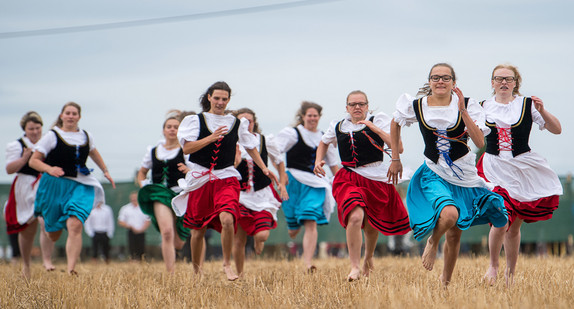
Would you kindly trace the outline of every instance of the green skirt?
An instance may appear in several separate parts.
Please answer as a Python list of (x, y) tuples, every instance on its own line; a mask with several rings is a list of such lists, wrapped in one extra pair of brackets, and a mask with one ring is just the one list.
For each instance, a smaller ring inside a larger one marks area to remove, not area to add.
[[(171, 201), (177, 194), (171, 190), (159, 184), (149, 184), (140, 189), (138, 196), (138, 200), (141, 209), (145, 214), (149, 216), (154, 227), (159, 231), (159, 227), (154, 212), (154, 203), (158, 202), (171, 209)], [(190, 236), (190, 229), (183, 226), (184, 217), (178, 217), (173, 214), (176, 218), (175, 225), (177, 235), (184, 241)]]

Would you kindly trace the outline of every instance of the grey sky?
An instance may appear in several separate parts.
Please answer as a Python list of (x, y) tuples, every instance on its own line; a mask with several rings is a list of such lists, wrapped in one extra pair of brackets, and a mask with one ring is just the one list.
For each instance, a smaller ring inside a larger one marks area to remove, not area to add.
[[(116, 181), (132, 180), (147, 147), (161, 138), (161, 125), (168, 109), (199, 110), (198, 97), (212, 82), (226, 80), (234, 91), (229, 108), (249, 107), (256, 110), (264, 134), (274, 134), (293, 122), (294, 114), (302, 100), (312, 100), (324, 106), (321, 128), (326, 129), (330, 120), (343, 117), (346, 93), (359, 88), (367, 93), (373, 109), (390, 114), (399, 95), (405, 92), (413, 94), (424, 82), (430, 68), (435, 62), (448, 62), (455, 67), (459, 86), (465, 95), (481, 100), (490, 97), (490, 72), (498, 63), (511, 63), (518, 66), (523, 76), (522, 94), (542, 97), (548, 110), (562, 121), (563, 133), (557, 136), (533, 128), (531, 147), (547, 158), (553, 168), (561, 175), (573, 171), (568, 156), (574, 152), (572, 127), (568, 117), (572, 112), (572, 104), (565, 99), (573, 82), (567, 78), (574, 69), (574, 23), (569, 15), (574, 11), (574, 3), (570, 1), (412, 1), (308, 1), (309, 5), (247, 13), (191, 19), (187, 21), (107, 30), (2, 39), (2, 33), (123, 22), (233, 10), (290, 1), (89, 1), (2, 1), (0, 8), (0, 146), (21, 136), (18, 120), (28, 110), (37, 110), (45, 120), (44, 131), (48, 130), (65, 102), (74, 101), (83, 106), (81, 126), (94, 134), (96, 144)], [(422, 140), (416, 126), (403, 130), (405, 149), (404, 162), (414, 170), (423, 161)], [(10, 182), (13, 176), (0, 173), (0, 182)], [(1, 154), (0, 165), (5, 166), (5, 157)]]

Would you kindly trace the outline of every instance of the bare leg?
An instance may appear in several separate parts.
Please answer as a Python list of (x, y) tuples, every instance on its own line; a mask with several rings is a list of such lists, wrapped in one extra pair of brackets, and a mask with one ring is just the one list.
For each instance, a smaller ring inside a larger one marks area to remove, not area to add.
[(268, 239), (270, 233), (269, 230), (265, 230), (259, 232), (254, 235), (254, 245), (255, 253), (258, 255), (262, 254), (262, 253), (264, 246), (265, 241)]
[(362, 241), (362, 225), (364, 218), (364, 211), (362, 207), (355, 207), (350, 213), (347, 220), (346, 235), (347, 241), (347, 245), (348, 249), (351, 268), (350, 272), (347, 277), (347, 280), (350, 281), (358, 280), (360, 277), (360, 264)]
[(202, 265), (203, 264), (202, 253), (204, 249), (206, 228), (199, 230), (193, 230), (191, 234), (191, 238), (190, 242), (192, 257), (192, 262), (195, 274), (200, 274)]
[(440, 214), (438, 221), (435, 227), (431, 236), (427, 239), (427, 243), (422, 256), (422, 261), (423, 267), (429, 271), (433, 269), (433, 268), (437, 253), (440, 239), (449, 229), (456, 225), (458, 218), (458, 210), (453, 206), (449, 205), (449, 206), (444, 207)]
[(454, 226), (446, 232), (446, 237), (443, 250), (444, 254), (444, 266), (443, 273), (441, 277), (441, 280), (444, 286), (447, 286), (450, 282), (454, 269), (459, 254), (460, 246), (460, 240), (462, 232), (458, 227)]
[(64, 230), (59, 230), (61, 231), (51, 232), (46, 232), (47, 235), (50, 240), (55, 243), (60, 237), (62, 235), (63, 231)]
[(55, 268), (51, 260), (53, 251), (55, 246), (54, 242), (50, 239), (45, 231), (44, 225), (44, 221), (42, 217), (38, 217), (38, 220), (40, 228), (40, 244), (42, 256), (43, 264), (44, 268), (48, 271), (53, 271)]
[(82, 248), (82, 230), (83, 226), (81, 221), (73, 216), (68, 218), (66, 223), (68, 231), (68, 236), (66, 244), (67, 266), (67, 271), (71, 274), (75, 274), (75, 267), (80, 255)]
[(515, 270), (517, 262), (520, 249), (521, 234), (520, 230), (523, 220), (517, 218), (512, 224), (509, 229), (504, 240), (504, 245), (507, 263), (506, 269), (505, 271), (506, 283), (508, 287), (512, 286), (514, 278)]
[(363, 273), (367, 278), (370, 274), (370, 273), (374, 268), (373, 258), (375, 249), (376, 247), (379, 234), (379, 231), (372, 227), (367, 218), (365, 218), (365, 226), (364, 230), (365, 240), (365, 254), (363, 266)]
[(314, 269), (314, 265), (312, 265), (312, 260), (316, 249), (318, 237), (317, 226), (316, 221), (306, 220), (305, 219), (304, 224), (305, 230), (303, 240), (303, 259), (307, 269), (312, 271)]
[(30, 265), (31, 259), (31, 253), (34, 242), (35, 235), (37, 230), (38, 222), (37, 220), (33, 220), (24, 230), (18, 233), (18, 241), (20, 249), (21, 254), (22, 268), (22, 274), (24, 278), (29, 280), (31, 277)]
[(162, 240), (161, 244), (162, 254), (166, 268), (167, 272), (173, 273), (175, 269), (175, 248), (174, 244), (175, 240), (174, 219), (175, 219), (171, 209), (159, 202), (154, 202), (154, 212), (159, 228)]
[(506, 229), (508, 228), (508, 224), (503, 227), (499, 228), (492, 226), (489, 233), (489, 244), (490, 264), (488, 269), (483, 278), (489, 285), (494, 285), (496, 281), (497, 276), (499, 267), (499, 259), (503, 241), (506, 233)]
[(300, 232), (300, 228), (296, 229), (288, 229), (288, 233), (290, 238), (293, 239), (295, 239), (299, 232)]
[(232, 214), (228, 212), (222, 212), (218, 215), (222, 226), (221, 235), (221, 241), (223, 257), (223, 267), (226, 274), (228, 280), (231, 281), (238, 279), (238, 277), (233, 271), (231, 265), (231, 253), (233, 245), (235, 229), (234, 228), (234, 218)]
[(238, 275), (241, 276), (243, 272), (244, 263), (245, 259), (245, 248), (247, 240), (247, 233), (239, 225), (237, 231), (234, 237), (234, 243), (232, 252), (234, 259), (237, 272)]

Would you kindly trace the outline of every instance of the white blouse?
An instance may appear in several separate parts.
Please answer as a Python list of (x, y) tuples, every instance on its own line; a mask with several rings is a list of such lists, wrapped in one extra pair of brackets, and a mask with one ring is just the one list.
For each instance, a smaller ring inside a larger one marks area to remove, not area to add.
[[(439, 159), (436, 164), (430, 159), (425, 157), (425, 162), (430, 169), (442, 178), (454, 185), (465, 187), (483, 187), (491, 189), (493, 188), (478, 176), (475, 164), (476, 155), (471, 151), (454, 162), (460, 169), (455, 168), (456, 174), (447, 163), (443, 157), (439, 155)], [(422, 97), (422, 113), (426, 123), (430, 126), (440, 130), (445, 130), (455, 125), (459, 115), (458, 104), (458, 96), (452, 95), (451, 103), (447, 106), (429, 106), (427, 102), (427, 97)], [(398, 99), (396, 105), (396, 110), (393, 114), (394, 120), (402, 127), (409, 126), (417, 121), (413, 106), (413, 102), (416, 98), (404, 93)], [(490, 134), (490, 130), (485, 123), (485, 117), (483, 109), (477, 101), (471, 98), (468, 103), (467, 107), (467, 111), (484, 135)]]
[[(23, 148), (19, 141), (15, 140), (16, 141), (9, 142), (6, 147), (6, 165), (7, 165), (21, 158), (22, 156)], [(22, 139), (27, 147), (33, 150), (35, 146), (26, 136), (23, 136)]]
[[(360, 175), (371, 180), (384, 182), (388, 182), (387, 173), (390, 162), (390, 157), (385, 161), (378, 161), (358, 167), (347, 167), (350, 169)], [(390, 126), (392, 118), (385, 113), (379, 112), (373, 119), (373, 124), (382, 130), (386, 133), (390, 134)], [(366, 125), (362, 124), (353, 124), (350, 115), (347, 113), (341, 124), (340, 129), (343, 133), (356, 132), (364, 129)], [(336, 126), (341, 120), (333, 120), (330, 124), (329, 128), (322, 137), (322, 141), (326, 144), (337, 145), (336, 130)], [(372, 114), (368, 113), (365, 120), (371, 119)]]

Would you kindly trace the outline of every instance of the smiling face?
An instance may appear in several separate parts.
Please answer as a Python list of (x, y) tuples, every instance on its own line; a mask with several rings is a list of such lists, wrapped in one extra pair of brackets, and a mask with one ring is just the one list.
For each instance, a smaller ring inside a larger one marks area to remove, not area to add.
[(42, 135), (42, 124), (34, 122), (35, 121), (28, 121), (25, 125), (24, 129), (25, 135), (31, 142), (35, 144), (37, 142), (38, 142)]
[(352, 94), (347, 98), (347, 104), (346, 109), (350, 116), (353, 123), (358, 121), (365, 120), (368, 112), (368, 103), (367, 99), (365, 95), (360, 93)]
[(229, 92), (228, 92), (224, 90), (214, 90), (212, 95), (208, 94), (208, 100), (210, 103), (211, 109), (210, 107), (209, 113), (212, 113), (218, 115), (224, 115), (224, 113), (226, 109), (229, 102)]
[(319, 112), (314, 108), (308, 108), (306, 112), (302, 118), (303, 122), (303, 126), (308, 130), (312, 131), (316, 131), (320, 118)]
[(77, 129), (78, 123), (81, 117), (80, 115), (80, 111), (74, 106), (69, 105), (64, 108), (64, 109), (60, 115), (60, 118), (62, 122), (62, 129), (65, 131), (76, 131)]
[[(443, 66), (437, 66), (432, 69), (430, 74), (431, 78), (429, 78), (429, 84), (431, 88), (432, 95), (441, 96), (450, 96), (452, 91), (455, 86), (455, 82), (453, 78), (453, 73), (449, 67)], [(433, 81), (433, 76), (439, 76), (443, 77), (445, 76), (449, 76), (452, 78), (448, 82), (441, 78), (437, 81)]]
[[(516, 77), (513, 71), (509, 69), (505, 68), (501, 68), (493, 71), (493, 77), (491, 81), (491, 85), (494, 90), (495, 95), (500, 96), (513, 96), (513, 91), (516, 86), (516, 81), (508, 82), (506, 78), (509, 77)], [(496, 82), (495, 78), (501, 79), (498, 77), (502, 77), (504, 79), (500, 82)]]
[(249, 132), (253, 133), (255, 124), (254, 117), (252, 114), (248, 113), (244, 113), (237, 115), (238, 120), (239, 119), (246, 118), (249, 122), (249, 126), (248, 128)]
[(163, 134), (166, 140), (166, 142), (170, 142), (177, 141), (177, 137), (178, 129), (180, 123), (178, 120), (174, 119), (169, 119), (165, 122), (163, 130)]

